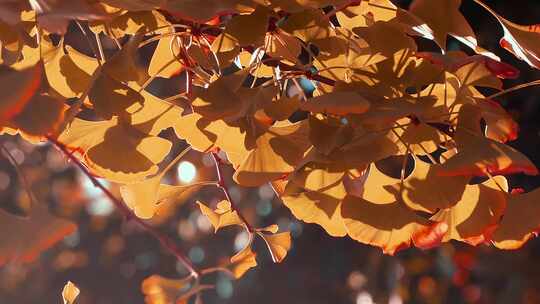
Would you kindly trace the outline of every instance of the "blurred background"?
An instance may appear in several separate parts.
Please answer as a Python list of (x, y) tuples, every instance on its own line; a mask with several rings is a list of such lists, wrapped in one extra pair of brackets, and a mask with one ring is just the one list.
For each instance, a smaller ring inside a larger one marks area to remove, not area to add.
[[(231, 194), (254, 227), (277, 223), (281, 230), (290, 230), (293, 237), (293, 247), (283, 264), (274, 264), (260, 241), (255, 242), (259, 266), (251, 270), (237, 282), (224, 275), (213, 275), (206, 280), (216, 283), (216, 290), (204, 293), (203, 299), (206, 304), (290, 303), (301, 304), (350, 303), (362, 304), (379, 303), (540, 303), (540, 240), (534, 239), (518, 251), (502, 251), (486, 246), (473, 247), (453, 242), (428, 251), (409, 249), (400, 252), (394, 257), (383, 255), (380, 249), (360, 244), (347, 238), (332, 238), (316, 225), (307, 225), (297, 221), (275, 196), (270, 186), (254, 189), (236, 187), (229, 179)], [(140, 286), (143, 279), (153, 274), (174, 278), (181, 278), (187, 272), (174, 258), (162, 250), (157, 241), (131, 223), (125, 223), (107, 198), (57, 151), (48, 144), (32, 145), (15, 136), (1, 136), (0, 142), (4, 149), (0, 158), (0, 206), (13, 210), (24, 209), (30, 202), (23, 183), (29, 184), (36, 201), (48, 206), (53, 213), (75, 221), (79, 228), (32, 263), (21, 265), (9, 263), (0, 267), (0, 304), (61, 303), (60, 293), (65, 282), (71, 279), (81, 290), (78, 304), (143, 304), (144, 300)], [(223, 199), (223, 194), (211, 186), (187, 193), (165, 209), (151, 223), (175, 239), (198, 268), (210, 267), (224, 261), (245, 245), (248, 236), (239, 228), (226, 228), (214, 235), (212, 226), (199, 211), (194, 201), (200, 200), (211, 205)], [(525, 154), (540, 168), (540, 88), (529, 88), (506, 96), (499, 100), (512, 114), (520, 126), (519, 139), (510, 144)], [(497, 46), (502, 31), (496, 20), (471, 1), (463, 0), (462, 11), (476, 32), (480, 45), (492, 51), (521, 70), (521, 78), (504, 82), (507, 87), (540, 78), (540, 73)], [(178, 184), (216, 180), (214, 165), (210, 156), (192, 151), (167, 176), (165, 183)], [(540, 24), (540, 2), (533, 0), (515, 1), (484, 1), (509, 20), (522, 24)], [(32, 241), (56, 231), (51, 225), (35, 225), (19, 220), (18, 228)], [(183, 83), (181, 75), (174, 79), (153, 84), (151, 89), (160, 95), (169, 96), (182, 89), (178, 85)], [(508, 178), (512, 187), (523, 187), (527, 192), (540, 186), (540, 178), (514, 174)], [(0, 239), (17, 240), (18, 236), (4, 213), (0, 211)], [(83, 49), (88, 47), (77, 37), (66, 41)], [(172, 158), (186, 147), (181, 141), (171, 152)], [(460, 49), (458, 42), (451, 40), (449, 48)], [(410, 1), (393, 1), (406, 8)], [(173, 132), (165, 131), (162, 136), (174, 138)], [(431, 48), (427, 41), (419, 41), (419, 45)], [(117, 185), (109, 185), (112, 191), (118, 195)], [(25, 180), (17, 176), (19, 169)], [(18, 165), (18, 169), (11, 164), (14, 160)]]

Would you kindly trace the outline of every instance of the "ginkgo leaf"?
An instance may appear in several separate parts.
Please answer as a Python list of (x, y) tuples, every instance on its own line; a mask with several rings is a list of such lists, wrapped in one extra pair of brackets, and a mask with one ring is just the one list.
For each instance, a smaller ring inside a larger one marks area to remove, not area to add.
[(538, 175), (538, 170), (534, 164), (524, 155), (511, 147), (465, 130), (460, 131), (459, 128), (455, 135), (455, 139), (458, 145), (458, 153), (446, 161), (442, 166), (440, 174), (449, 176), (456, 175), (476, 175), (483, 176), (489, 173), (493, 174), (522, 172), (529, 175)]
[(444, 242), (453, 239), (463, 241), (472, 245), (476, 245), (489, 240), (492, 233), (500, 219), (506, 207), (506, 201), (508, 186), (506, 179), (502, 176), (495, 176), (495, 177), (481, 184), (473, 185), (467, 185), (460, 200), (453, 206), (447, 209), (444, 209), (435, 214), (431, 219), (435, 221), (446, 222), (449, 228), (444, 237)]
[(250, 246), (246, 246), (246, 247), (236, 254), (230, 259), (230, 264), (226, 267), (232, 272), (233, 276), (237, 279), (241, 278), (248, 270), (257, 266), (256, 257), (258, 255), (251, 250)]
[(368, 20), (376, 22), (379, 21), (389, 21), (397, 17), (398, 7), (393, 4), (390, 0), (363, 0), (357, 5), (351, 5), (340, 11), (336, 15), (340, 25), (351, 30), (356, 27), (368, 26)]
[(126, 35), (134, 35), (139, 32), (148, 32), (161, 29), (160, 33), (166, 32), (168, 30), (163, 28), (170, 24), (162, 14), (155, 10), (145, 10), (141, 11), (128, 11), (123, 13), (119, 16), (114, 17), (110, 20), (98, 21), (91, 22), (89, 26), (93, 32), (98, 34), (102, 32), (112, 37), (120, 38)]
[[(466, 189), (467, 184), (471, 177), (466, 175), (460, 176), (442, 176), (440, 173), (441, 165), (437, 164), (428, 164), (418, 159), (415, 162), (414, 171), (407, 177), (402, 185), (395, 185), (395, 188), (401, 189), (401, 197), (407, 206), (414, 210), (434, 213), (440, 209), (446, 209), (451, 207), (460, 201)], [(444, 187), (439, 186), (444, 184)]]
[(109, 76), (105, 73), (102, 73), (94, 83), (88, 95), (89, 98), (97, 114), (104, 119), (110, 119), (114, 116), (124, 113), (127, 108), (134, 104), (142, 104), (144, 101), (144, 97), (138, 92), (126, 85)]
[(133, 210), (136, 216), (145, 219), (150, 219), (156, 214), (163, 204), (180, 200), (185, 194), (197, 189), (201, 186), (200, 184), (188, 185), (180, 185), (176, 186), (161, 184), (161, 181), (174, 162), (173, 160), (160, 174), (142, 181), (123, 185), (119, 189), (122, 198), (128, 207)]
[(326, 94), (309, 99), (308, 101), (301, 104), (301, 109), (315, 113), (323, 113), (339, 115), (352, 114), (360, 114), (369, 110), (370, 102), (356, 92), (339, 91)]
[(64, 303), (65, 304), (74, 304), (76, 299), (80, 293), (80, 291), (78, 287), (70, 281), (68, 281), (65, 285), (62, 291), (62, 296)]
[(217, 208), (213, 210), (207, 207), (203, 202), (197, 201), (202, 214), (206, 216), (214, 228), (216, 233), (221, 228), (234, 225), (243, 225), (243, 221), (241, 219), (238, 215), (236, 211), (231, 209), (231, 203), (227, 201), (222, 201), (218, 203)]
[(423, 241), (416, 245), (429, 248), (439, 243), (442, 237), (446, 231), (436, 224), (431, 223), (397, 202), (382, 204), (373, 203), (354, 196), (348, 196), (343, 199), (341, 213), (343, 218), (343, 222), (347, 230), (347, 234), (355, 240), (363, 243), (373, 245), (382, 248), (384, 253), (392, 255), (398, 251), (410, 246), (413, 240), (434, 232), (435, 236), (430, 236), (432, 243)]
[(237, 93), (241, 86), (246, 76), (245, 72), (241, 71), (233, 74), (222, 77), (211, 83), (209, 87), (204, 89), (195, 88), (194, 92), (197, 96), (192, 103), (193, 110), (207, 119), (215, 120), (238, 114), (244, 108), (244, 104), (240, 99)]
[(315, 223), (321, 226), (330, 236), (341, 237), (346, 235), (346, 231), (341, 218), (341, 201), (347, 193), (342, 183), (337, 183), (316, 191), (305, 190), (297, 186), (291, 185), (286, 188), (284, 193), (280, 193), (280, 197), (285, 205), (289, 208), (294, 216), (298, 219), (308, 223)]
[(256, 148), (249, 152), (242, 163), (237, 169), (233, 177), (238, 184), (245, 186), (259, 186), (276, 179), (287, 173), (294, 171), (295, 166), (298, 164), (311, 144), (307, 141), (308, 127), (305, 121), (294, 124), (282, 126), (273, 126), (268, 129), (266, 133), (260, 136), (256, 141)]
[(175, 36), (161, 38), (160, 39), (150, 61), (148, 69), (148, 74), (151, 76), (157, 76), (167, 78), (169, 78), (179, 73), (183, 69), (184, 65), (178, 60), (180, 51), (178, 41), (179, 38)]
[(253, 13), (246, 15), (240, 15), (230, 21), (226, 25), (225, 29), (218, 38), (219, 42), (216, 46), (220, 52), (228, 51), (232, 50), (238, 46), (246, 46), (251, 45), (257, 47), (263, 44), (268, 25), (269, 10), (263, 6), (259, 6)]
[(521, 194), (518, 192), (507, 196), (507, 204), (501, 221), (493, 233), (491, 240), (496, 247), (502, 249), (517, 249), (521, 247), (530, 239), (536, 236), (540, 228), (540, 222), (537, 216), (539, 213), (539, 199), (540, 189), (536, 189), (530, 192)]
[(278, 29), (277, 31), (273, 32), (267, 32), (264, 43), (266, 47), (265, 51), (267, 55), (274, 58), (278, 58), (286, 60), (290, 62), (295, 63), (298, 61), (298, 57), (302, 49), (301, 42), (298, 38), (282, 30)]
[(429, 0), (414, 0), (410, 7), (410, 12), (426, 22), (429, 27), (433, 30), (433, 38), (438, 45), (443, 49), (446, 49), (446, 45), (447, 35), (451, 35), (462, 41), (467, 42), (466, 44), (476, 50), (477, 42), (474, 32), (465, 18), (459, 10), (461, 4), (461, 0), (445, 0), (441, 1)]
[[(162, 161), (169, 152), (171, 147), (171, 142), (156, 136), (148, 135), (136, 129), (124, 124), (116, 118), (106, 121), (93, 122), (76, 118), (66, 130), (58, 137), (58, 141), (66, 145), (68, 149), (75, 151), (83, 159), (85, 163), (94, 174), (104, 177), (111, 181), (122, 183), (130, 183), (140, 180), (149, 175), (157, 173), (158, 169), (157, 164)], [(116, 158), (114, 155), (122, 155), (122, 158)], [(114, 150), (116, 154), (112, 154), (109, 152)]]
[[(64, 44), (62, 40), (57, 46), (53, 46), (52, 43), (45, 39), (41, 40), (41, 51), (44, 63), (45, 72), (48, 82), (53, 89), (62, 96), (66, 98), (72, 98), (77, 97), (83, 93), (90, 84), (91, 80), (90, 71), (97, 69), (98, 65), (97, 60), (86, 56), (82, 54), (70, 47), (66, 45), (67, 55), (64, 51)], [(87, 66), (86, 70), (80, 69), (80, 65)]]
[(327, 38), (336, 34), (331, 26), (329, 19), (324, 16), (322, 11), (318, 9), (307, 10), (289, 15), (285, 21), (279, 26), (284, 30), (303, 40), (305, 42), (310, 42), (314, 40)]
[(271, 254), (272, 259), (274, 263), (278, 263), (282, 262), (285, 258), (292, 245), (290, 232), (281, 232), (283, 233), (272, 234), (268, 234), (258, 233), (265, 242)]
[(537, 41), (540, 37), (539, 25), (533, 25), (525, 26), (516, 24), (506, 19), (499, 15), (492, 9), (479, 0), (475, 2), (482, 6), (496, 18), (503, 28), (504, 36), (500, 41), (501, 46), (512, 53), (517, 57), (533, 67), (540, 69), (540, 46)]
[(40, 204), (35, 204), (32, 208), (28, 217), (24, 219), (7, 214), (0, 210), (0, 230), (11, 232), (3, 234), (0, 240), (0, 265), (4, 265), (8, 262), (23, 263), (29, 263), (35, 261), (43, 251), (48, 249), (60, 241), (66, 236), (74, 232), (76, 227), (71, 221), (59, 218), (49, 213), (47, 207)]
[(191, 276), (181, 279), (175, 279), (167, 278), (157, 275), (152, 275), (144, 280), (141, 285), (141, 290), (145, 297), (145, 304), (176, 303), (187, 304), (187, 300), (179, 302), (177, 300), (189, 287), (192, 280)]
[(8, 120), (17, 114), (21, 112), (41, 86), (41, 80), (43, 68), (40, 64), (22, 71), (17, 71), (6, 69), (2, 69), (0, 72), (0, 81), (10, 90), (3, 90), (0, 94), (0, 120), (3, 122)]

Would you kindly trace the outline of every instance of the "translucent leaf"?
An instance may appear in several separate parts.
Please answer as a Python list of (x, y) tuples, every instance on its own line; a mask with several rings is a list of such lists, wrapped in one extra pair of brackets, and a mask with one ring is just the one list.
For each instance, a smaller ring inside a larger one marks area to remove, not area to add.
[(246, 246), (246, 247), (236, 254), (230, 259), (231, 264), (227, 266), (231, 271), (234, 277), (237, 279), (241, 278), (248, 270), (257, 266), (256, 258), (257, 254), (256, 254), (251, 250), (250, 246)]
[(273, 126), (269, 128), (267, 132), (260, 136), (256, 141), (256, 148), (249, 152), (243, 162), (237, 169), (234, 175), (234, 180), (241, 185), (246, 186), (259, 186), (276, 179), (287, 173), (294, 171), (295, 166), (300, 162), (308, 148), (311, 146), (307, 138), (308, 130), (306, 122), (299, 122), (299, 123), (283, 126)]
[(339, 115), (354, 114), (360, 114), (365, 112), (369, 109), (370, 105), (369, 101), (364, 98), (356, 92), (348, 92), (344, 91), (342, 92), (334, 92), (315, 97), (310, 99), (306, 102), (301, 104), (301, 109), (315, 113), (323, 113)]
[(414, 0), (410, 7), (410, 12), (426, 22), (429, 27), (433, 30), (433, 38), (438, 45), (443, 49), (446, 49), (446, 45), (447, 35), (451, 35), (461, 40), (467, 41), (467, 45), (471, 45), (474, 50), (478, 44), (474, 33), (468, 22), (459, 10), (461, 4), (461, 0), (445, 0), (441, 1), (427, 0)]
[(236, 211), (232, 210), (230, 202), (226, 201), (222, 201), (218, 204), (217, 209), (213, 210), (207, 207), (203, 202), (197, 201), (197, 203), (202, 213), (207, 217), (214, 228), (216, 233), (220, 228), (235, 225), (243, 225), (243, 222), (238, 215)]
[(411, 209), (425, 212), (434, 213), (440, 209), (446, 209), (452, 207), (461, 200), (470, 177), (466, 175), (460, 176), (444, 176), (440, 174), (441, 169), (441, 165), (435, 164), (428, 164), (418, 159), (416, 160), (414, 169), (410, 176), (406, 178), (402, 186), (396, 184), (396, 188), (401, 189), (401, 196), (403, 200)]
[(274, 263), (279, 263), (283, 261), (291, 247), (291, 237), (290, 232), (281, 232), (283, 233), (271, 234), (265, 234), (259, 233), (265, 242), (271, 254)]
[(540, 68), (540, 45), (538, 41), (540, 37), (539, 25), (531, 25), (525, 26), (516, 24), (506, 19), (499, 15), (493, 10), (486, 5), (479, 1), (476, 2), (480, 4), (497, 19), (503, 28), (504, 36), (500, 41), (501, 46), (515, 55), (515, 56), (524, 61), (531, 66), (536, 68)]
[(341, 200), (345, 197), (346, 193), (345, 189), (342, 183), (338, 182), (316, 191), (305, 190), (297, 186), (292, 185), (288, 185), (285, 192), (279, 194), (284, 204), (288, 207), (296, 218), (307, 223), (315, 223), (321, 226), (329, 235), (337, 237), (346, 236), (346, 231), (341, 216)]
[(141, 285), (141, 290), (145, 297), (145, 303), (148, 304), (174, 303), (183, 304), (187, 304), (187, 299), (184, 301), (177, 301), (178, 298), (189, 288), (192, 277), (187, 277), (183, 279), (173, 279), (167, 278), (157, 275), (152, 275), (144, 280)]
[(540, 189), (536, 189), (530, 192), (521, 194), (517, 193), (507, 196), (508, 202), (501, 221), (495, 230), (492, 236), (492, 242), (497, 248), (504, 249), (516, 249), (520, 248), (530, 239), (536, 236), (540, 228), (540, 222), (537, 215), (540, 214), (539, 207), (539, 199)]
[[(69, 149), (74, 151), (83, 159), (85, 163), (94, 174), (104, 177), (111, 181), (122, 183), (130, 183), (140, 180), (149, 175), (157, 173), (158, 169), (157, 164), (162, 161), (169, 152), (172, 145), (170, 141), (144, 133), (120, 122), (115, 118), (108, 121), (91, 122), (76, 118), (69, 127), (57, 139), (66, 145)], [(122, 155), (121, 159), (114, 156)], [(111, 151), (116, 151), (112, 155)]]
[(499, 186), (507, 192), (508, 187), (506, 179), (502, 176), (495, 176), (493, 180), (491, 179), (481, 184), (475, 185), (467, 185), (461, 199), (452, 207), (440, 211), (433, 216), (432, 220), (448, 223), (449, 230), (445, 235), (444, 242), (453, 239), (463, 241), (472, 245), (476, 245), (489, 240), (491, 235), (504, 211), (506, 204), (506, 192), (500, 191)]
[(159, 40), (158, 44), (152, 56), (148, 69), (148, 74), (151, 76), (157, 76), (167, 78), (169, 78), (179, 73), (183, 68), (183, 64), (177, 59), (180, 53), (178, 42), (179, 37), (174, 36), (170, 37), (165, 37)]
[(62, 292), (62, 296), (63, 298), (64, 304), (74, 304), (76, 299), (78, 296), (80, 292), (79, 288), (74, 284), (70, 281), (68, 281), (65, 285)]
[(436, 235), (430, 237), (431, 242), (420, 242), (418, 245), (428, 249), (439, 243), (445, 231), (439, 225), (431, 223), (400, 204), (396, 202), (385, 204), (378, 204), (370, 202), (354, 196), (348, 196), (343, 200), (341, 213), (343, 218), (343, 222), (347, 230), (348, 235), (355, 240), (382, 248), (384, 253), (392, 255), (402, 249), (409, 247), (413, 240), (429, 234), (433, 231)]

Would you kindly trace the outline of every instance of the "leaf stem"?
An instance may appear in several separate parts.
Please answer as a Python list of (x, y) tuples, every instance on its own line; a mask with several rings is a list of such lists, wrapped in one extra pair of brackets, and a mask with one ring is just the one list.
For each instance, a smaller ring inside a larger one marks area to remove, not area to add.
[(90, 173), (85, 165), (76, 157), (68, 149), (65, 145), (54, 138), (50, 136), (47, 136), (48, 141), (51, 143), (57, 148), (71, 161), (89, 178), (91, 182), (105, 194), (122, 214), (127, 221), (134, 221), (139, 226), (159, 241), (162, 246), (170, 253), (176, 257), (190, 273), (194, 278), (199, 278), (201, 274), (190, 261), (187, 257), (171, 238), (157, 230), (156, 228), (134, 215), (134, 213), (108, 190), (95, 176)]
[(225, 195), (226, 199), (230, 202), (232, 210), (237, 212), (238, 215), (244, 224), (249, 233), (252, 234), (255, 230), (249, 223), (240, 211), (235, 203), (232, 198), (227, 187), (223, 176), (222, 165), (223, 163), (220, 157), (214, 152), (211, 153), (215, 164), (218, 181), (217, 186), (222, 190)]

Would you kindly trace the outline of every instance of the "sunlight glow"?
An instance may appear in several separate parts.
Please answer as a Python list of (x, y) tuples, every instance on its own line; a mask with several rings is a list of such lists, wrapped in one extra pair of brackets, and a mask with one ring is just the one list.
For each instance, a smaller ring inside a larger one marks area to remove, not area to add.
[(194, 180), (195, 177), (197, 172), (196, 167), (190, 162), (186, 161), (182, 161), (178, 166), (177, 171), (177, 175), (179, 180), (184, 183), (188, 183)]

